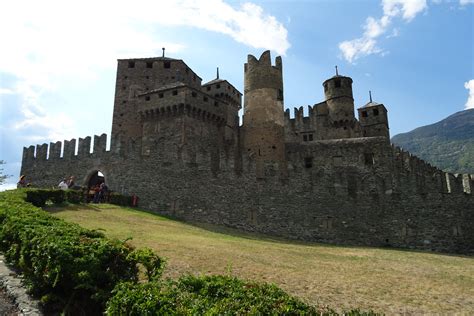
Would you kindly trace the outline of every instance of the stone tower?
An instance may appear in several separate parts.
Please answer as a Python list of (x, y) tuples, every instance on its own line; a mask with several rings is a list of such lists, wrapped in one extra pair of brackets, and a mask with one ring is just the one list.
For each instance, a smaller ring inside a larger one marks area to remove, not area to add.
[(354, 102), (352, 90), (352, 79), (349, 77), (343, 76), (336, 74), (337, 75), (327, 80), (323, 83), (326, 105), (327, 103), (329, 124), (337, 130), (333, 138), (344, 138), (357, 137), (358, 136), (357, 122), (354, 115)]
[(358, 109), (359, 119), (362, 131), (362, 136), (366, 137), (381, 136), (385, 137), (390, 140), (387, 110), (383, 104), (376, 103), (370, 100), (370, 102)]
[(112, 130), (112, 144), (118, 146), (120, 142), (139, 141), (142, 136), (142, 121), (138, 113), (141, 101), (139, 96), (162, 87), (179, 83), (185, 84), (200, 91), (201, 87), (201, 78), (194, 73), (182, 60), (165, 57), (125, 59), (118, 59)]
[(271, 61), (270, 51), (265, 51), (258, 61), (253, 55), (248, 55), (248, 61), (244, 66), (244, 111), (243, 124), (244, 134), (243, 151), (255, 159), (256, 167), (257, 177), (262, 178), (268, 175), (278, 174), (281, 177), (286, 178), (287, 170), (285, 157), (284, 130), (283, 93), (282, 66), (281, 57), (276, 57), (275, 62), (275, 66), (272, 66)]

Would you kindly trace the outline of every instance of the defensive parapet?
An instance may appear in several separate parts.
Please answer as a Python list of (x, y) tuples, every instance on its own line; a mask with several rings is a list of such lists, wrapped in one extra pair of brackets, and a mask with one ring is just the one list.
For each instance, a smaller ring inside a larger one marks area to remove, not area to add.
[(417, 193), (422, 193), (436, 192), (454, 194), (472, 194), (472, 179), (471, 175), (465, 174), (454, 174), (445, 172), (404, 150), (392, 144), (393, 154), (393, 165), (394, 174), (398, 184), (404, 186), (401, 190), (408, 191), (415, 188)]
[(261, 56), (258, 61), (253, 55), (248, 55), (248, 62), (244, 65), (245, 89), (243, 126), (244, 132), (244, 152), (254, 157), (256, 164), (257, 177), (261, 178), (266, 173), (265, 168), (275, 169), (279, 171), (280, 176), (286, 177), (287, 173), (286, 168), (284, 141), (283, 88), (281, 57), (276, 57), (275, 62), (275, 66), (272, 66), (270, 52), (266, 51)]
[(99, 136), (95, 135), (93, 149), (91, 152), (91, 137), (79, 138), (79, 146), (77, 154), (75, 152), (76, 139), (64, 140), (64, 148), (62, 157), (61, 155), (61, 149), (63, 148), (63, 144), (60, 140), (54, 143), (46, 144), (36, 145), (36, 152), (35, 150), (35, 146), (24, 147), (23, 150), (22, 164), (29, 164), (33, 162), (64, 160), (68, 160), (80, 158), (85, 158), (90, 156), (99, 157), (107, 153), (106, 149), (107, 143), (107, 134), (103, 134)]

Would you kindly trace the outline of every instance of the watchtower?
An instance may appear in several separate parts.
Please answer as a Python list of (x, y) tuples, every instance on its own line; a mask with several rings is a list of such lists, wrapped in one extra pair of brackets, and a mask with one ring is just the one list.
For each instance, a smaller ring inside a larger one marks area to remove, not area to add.
[(272, 66), (270, 51), (265, 51), (258, 61), (253, 55), (248, 55), (248, 61), (244, 66), (244, 115), (243, 119), (244, 139), (244, 150), (250, 156), (254, 157), (256, 164), (257, 177), (263, 177), (268, 174), (273, 170), (277, 171), (281, 177), (286, 177), (287, 172), (285, 156), (284, 133), (283, 90), (282, 67), (282, 62), (281, 57), (276, 57), (275, 62), (275, 66)]
[(388, 139), (390, 138), (389, 134), (389, 130), (387, 110), (384, 105), (372, 101), (372, 97), (370, 91), (370, 102), (358, 109), (359, 119), (362, 131), (362, 136), (369, 137), (378, 136), (382, 136)]
[(349, 77), (339, 75), (336, 70), (336, 75), (323, 83), (324, 90), (326, 103), (328, 104), (329, 115), (332, 122), (339, 121), (350, 120), (354, 120), (354, 102), (352, 90), (352, 79)]

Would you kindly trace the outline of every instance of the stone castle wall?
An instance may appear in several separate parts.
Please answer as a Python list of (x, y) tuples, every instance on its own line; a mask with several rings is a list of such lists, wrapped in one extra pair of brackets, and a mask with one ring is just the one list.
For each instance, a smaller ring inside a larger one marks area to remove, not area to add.
[[(78, 185), (86, 185), (91, 174), (98, 170), (105, 174), (107, 183), (113, 191), (139, 195), (141, 207), (191, 222), (205, 222), (294, 239), (350, 245), (375, 246), (389, 246), (470, 254), (474, 253), (474, 200), (472, 196), (473, 176), (447, 174), (400, 149), (392, 146), (382, 137), (362, 138), (287, 144), (288, 178), (282, 180), (272, 168), (265, 169), (265, 178), (256, 178), (255, 159), (245, 153), (229, 155), (219, 146), (213, 154), (205, 145), (197, 156), (165, 152), (154, 146), (145, 156), (140, 143), (131, 143), (106, 150), (106, 135), (96, 136), (91, 149), (91, 138), (80, 139), (78, 154), (74, 152), (75, 139), (64, 143), (64, 152), (61, 158), (61, 142), (41, 145), (24, 149), (22, 171), (35, 186), (56, 187), (62, 177), (76, 175)], [(190, 151), (185, 144), (183, 151)]]

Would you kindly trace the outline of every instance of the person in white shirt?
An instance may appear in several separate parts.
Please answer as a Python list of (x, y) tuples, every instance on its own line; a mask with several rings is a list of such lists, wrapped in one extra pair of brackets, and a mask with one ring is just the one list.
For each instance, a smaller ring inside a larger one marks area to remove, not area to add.
[(68, 185), (66, 181), (66, 179), (64, 179), (59, 183), (58, 188), (59, 188), (63, 190), (67, 190), (68, 189)]

